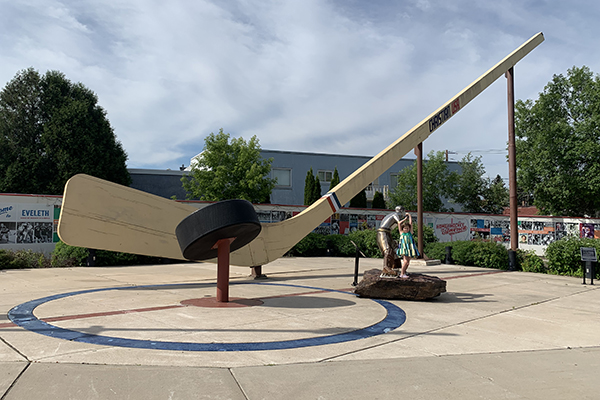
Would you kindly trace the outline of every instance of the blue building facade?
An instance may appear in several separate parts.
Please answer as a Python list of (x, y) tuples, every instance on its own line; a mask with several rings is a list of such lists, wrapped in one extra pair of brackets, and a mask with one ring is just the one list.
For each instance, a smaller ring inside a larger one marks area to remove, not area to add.
[(182, 170), (168, 170), (146, 169), (128, 169), (132, 180), (130, 187), (159, 196), (167, 198), (174, 198), (178, 200), (186, 200), (186, 192), (182, 185), (181, 178), (189, 172)]
[[(313, 174), (318, 176), (321, 183), (321, 193), (326, 194), (329, 188), (334, 171), (336, 168), (342, 181), (373, 157), (367, 156), (342, 155), (338, 154), (267, 150), (262, 149), (261, 154), (264, 159), (272, 159), (271, 177), (277, 180), (277, 184), (271, 193), (271, 203), (283, 205), (303, 205), (305, 179), (308, 171), (312, 168)], [(129, 169), (132, 179), (131, 187), (164, 197), (169, 198), (186, 199), (186, 193), (181, 184), (181, 177), (189, 173), (189, 167), (184, 170), (169, 170)], [(386, 171), (367, 187), (367, 199), (369, 204), (376, 191), (382, 192), (386, 201), (390, 191), (396, 187), (398, 172), (413, 164), (415, 159), (401, 159)], [(456, 171), (460, 169), (457, 162), (448, 162), (448, 166), (451, 171)]]
[[(343, 180), (371, 159), (373, 157), (333, 154), (267, 150), (262, 150), (262, 157), (273, 159), (271, 176), (279, 181), (272, 193), (271, 202), (275, 204), (302, 205), (304, 200), (304, 189), (307, 172), (312, 168), (314, 175), (318, 176), (321, 183), (321, 193), (325, 194), (329, 189), (334, 170), (337, 169), (340, 179)], [(414, 160), (402, 159), (367, 187), (367, 196), (368, 202), (372, 200), (375, 191), (381, 191), (387, 198), (388, 191), (395, 187), (397, 173), (412, 164)]]

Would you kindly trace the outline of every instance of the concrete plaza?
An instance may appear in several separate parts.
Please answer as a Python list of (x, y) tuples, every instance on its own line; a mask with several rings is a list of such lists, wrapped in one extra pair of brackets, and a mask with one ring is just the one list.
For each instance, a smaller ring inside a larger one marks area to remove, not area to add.
[[(594, 285), (582, 285), (582, 279), (451, 265), (413, 265), (408, 270), (447, 279), (447, 293), (428, 301), (377, 301), (352, 295), (354, 258), (283, 258), (263, 267), (267, 280), (251, 280), (248, 268), (232, 267), (228, 306), (214, 302), (216, 290), (216, 265), (205, 263), (123, 267), (16, 270), (0, 270), (0, 399), (367, 399), (600, 399), (600, 387), (596, 377), (600, 368), (600, 293)], [(381, 267), (381, 259), (360, 259), (360, 271)]]

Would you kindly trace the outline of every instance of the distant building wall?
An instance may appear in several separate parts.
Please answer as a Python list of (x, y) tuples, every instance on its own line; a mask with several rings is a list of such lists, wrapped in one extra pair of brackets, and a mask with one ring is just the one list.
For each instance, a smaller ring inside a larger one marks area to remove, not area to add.
[[(349, 176), (373, 157), (363, 156), (271, 150), (261, 150), (261, 156), (265, 159), (273, 159), (271, 167), (271, 178), (277, 179), (278, 183), (272, 191), (270, 199), (271, 204), (290, 205), (303, 205), (305, 180), (308, 170), (312, 168), (313, 174), (321, 177), (321, 194), (327, 193), (334, 170), (337, 169), (341, 180)], [(181, 184), (181, 177), (189, 173), (189, 167), (183, 170), (129, 169), (132, 180), (131, 187), (166, 198), (186, 199), (186, 193)], [(400, 171), (414, 164), (414, 159), (401, 159), (381, 175), (367, 187), (367, 198), (369, 205), (376, 191), (382, 192), (387, 201), (387, 194), (396, 187), (397, 176)], [(450, 171), (459, 171), (460, 167), (457, 162), (446, 162)], [(446, 207), (451, 207), (456, 211), (461, 211), (460, 205), (446, 203)]]
[(186, 199), (186, 192), (182, 185), (181, 178), (189, 173), (188, 171), (172, 170), (140, 169), (128, 169), (132, 180), (130, 187), (159, 196), (172, 199), (174, 195), (178, 200), (182, 200)]
[[(482, 239), (504, 244), (506, 247), (510, 247), (510, 217), (506, 215), (498, 215), (455, 213), (424, 213), (424, 223), (433, 228), (438, 239), (442, 242), (448, 242), (460, 240), (467, 240)], [(550, 243), (568, 236), (600, 239), (600, 219), (577, 218), (544, 216), (518, 215), (518, 247), (523, 250), (533, 250), (538, 255), (543, 255), (545, 250)]]
[[(307, 173), (311, 167), (314, 174), (321, 177), (321, 193), (325, 194), (329, 189), (331, 175), (336, 168), (342, 181), (353, 173), (367, 162), (373, 158), (369, 156), (361, 156), (319, 153), (267, 150), (262, 150), (261, 154), (264, 159), (273, 158), (271, 177), (275, 177), (279, 174), (284, 177), (285, 185), (277, 185), (272, 192), (271, 203), (278, 204), (303, 205), (305, 181)], [(402, 158), (377, 178), (367, 189), (367, 198), (370, 203), (376, 190), (386, 194), (396, 187), (398, 173), (405, 168), (413, 165), (414, 160)], [(450, 171), (459, 171), (460, 167), (457, 162), (446, 162)], [(460, 207), (456, 205), (448, 205), (454, 207), (455, 211), (460, 211)]]

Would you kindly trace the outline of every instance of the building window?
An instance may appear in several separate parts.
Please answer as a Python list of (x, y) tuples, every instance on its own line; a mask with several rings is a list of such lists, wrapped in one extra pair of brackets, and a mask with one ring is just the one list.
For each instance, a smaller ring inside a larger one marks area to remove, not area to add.
[(397, 187), (398, 183), (398, 174), (396, 173), (391, 173), (390, 176), (390, 186), (391, 190), (395, 189)]
[(333, 175), (333, 171), (321, 170), (319, 170), (318, 173), (319, 180), (322, 182), (331, 182)]
[(272, 178), (276, 180), (275, 187), (288, 187), (288, 188), (292, 186), (291, 173), (292, 170), (288, 168), (272, 168)]

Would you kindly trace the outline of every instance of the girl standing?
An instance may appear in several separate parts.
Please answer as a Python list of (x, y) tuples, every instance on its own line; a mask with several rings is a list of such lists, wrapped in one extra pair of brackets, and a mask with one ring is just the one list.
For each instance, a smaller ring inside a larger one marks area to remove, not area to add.
[(418, 257), (419, 255), (418, 249), (413, 237), (412, 216), (408, 213), (406, 213), (408, 220), (406, 223), (406, 217), (403, 221), (401, 228), (401, 233), (400, 237), (399, 246), (397, 250), (397, 254), (403, 258), (401, 270), (400, 278), (408, 278), (408, 275), (406, 273), (411, 258)]

